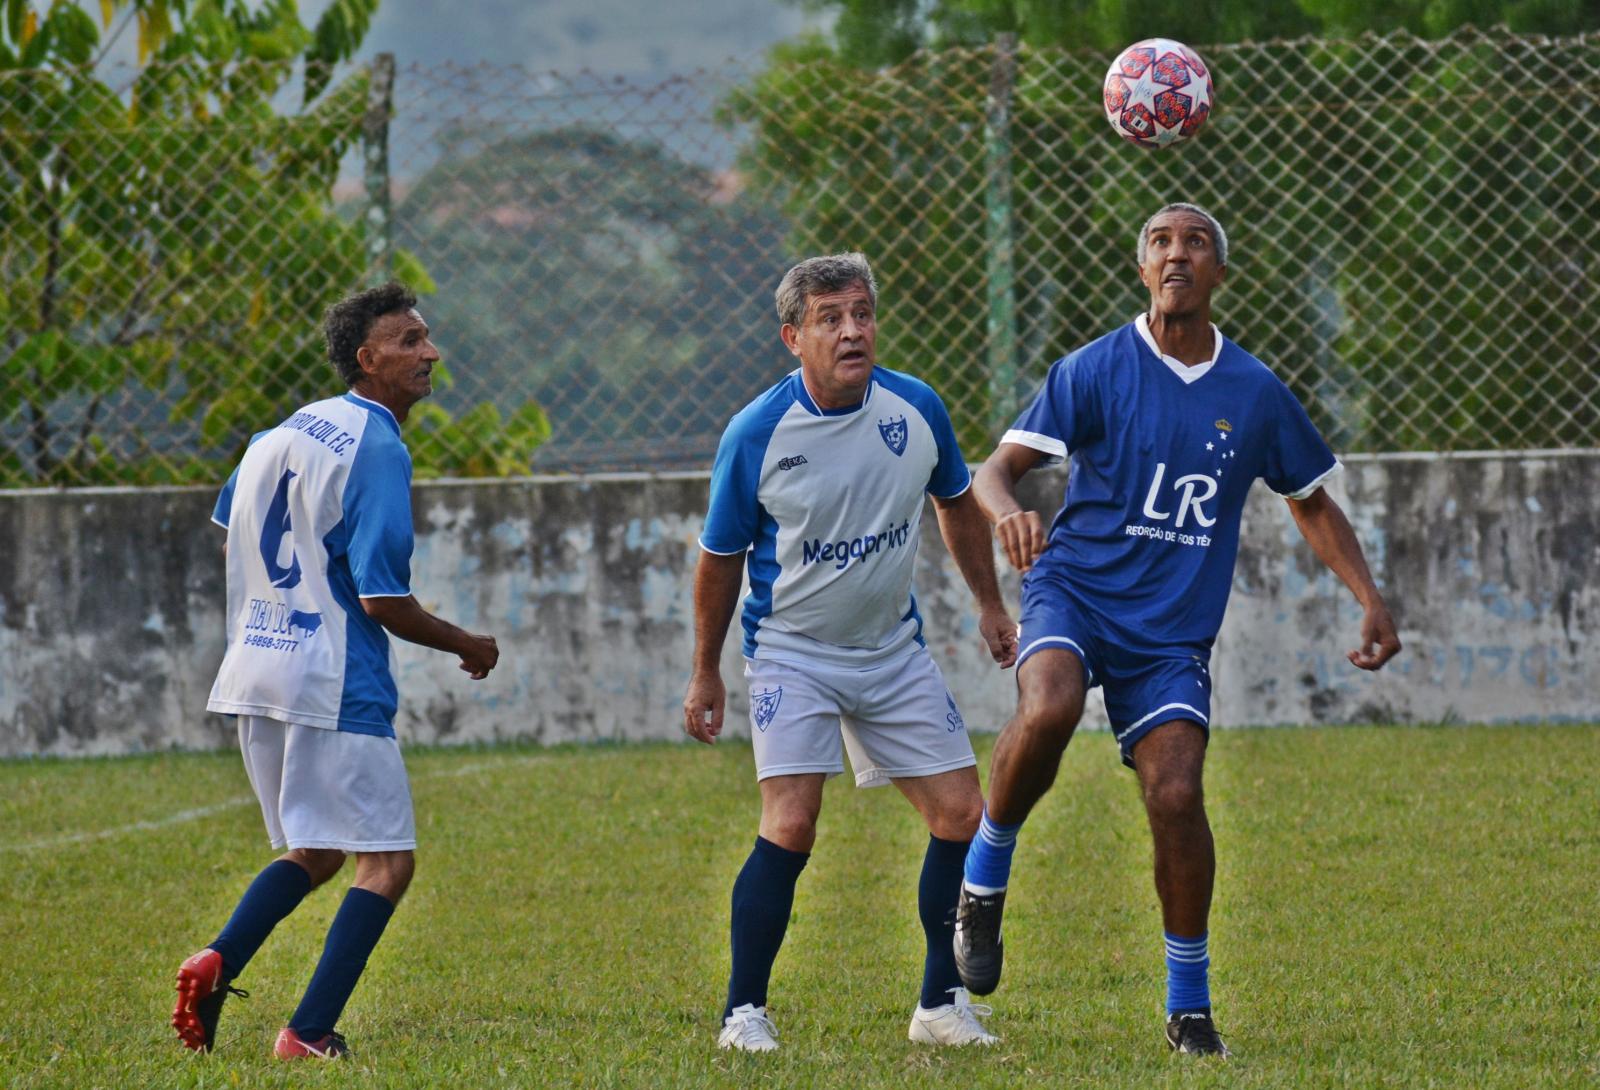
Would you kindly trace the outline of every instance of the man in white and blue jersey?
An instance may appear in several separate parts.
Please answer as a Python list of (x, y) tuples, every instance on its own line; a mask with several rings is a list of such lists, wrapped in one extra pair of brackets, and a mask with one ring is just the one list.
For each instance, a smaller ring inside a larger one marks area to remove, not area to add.
[[(1211, 324), (1211, 297), (1227, 269), (1227, 235), (1212, 216), (1191, 204), (1172, 204), (1147, 221), (1137, 239), (1138, 272), (1152, 299), (1148, 313), (1053, 364), (1038, 395), (977, 474), (975, 490), (1010, 562), (1023, 573), (1017, 712), (1001, 733), (992, 756), (987, 808), (966, 865), (955, 946), (963, 980), (978, 995), (997, 987), (1002, 963), (1001, 916), (1017, 830), (1056, 776), (1060, 758), (1080, 718), (1086, 689), (1099, 684), (1124, 762), (1136, 769), (1154, 841), (1155, 882), (1162, 908), (1168, 976), (1166, 1036), (1177, 1052), (1228, 1055), (1211, 1017), (1207, 933), (1216, 861), (1202, 794), (1202, 769), (1210, 721), (1209, 655), (1230, 591), (1244, 499), (1258, 477), (1287, 500), (1299, 528), (1320, 559), (1344, 581), (1364, 610), (1360, 647), (1347, 656), (1358, 669), (1377, 670), (1401, 649), (1394, 624), (1344, 513), (1322, 486), (1341, 466), (1285, 383)], [(1015, 483), (1033, 467), (1071, 457), (1065, 501), (1046, 534), (1037, 512), (1022, 509)]]
[(254, 438), (221, 492), (212, 518), (226, 529), (227, 648), (207, 709), (237, 717), (242, 754), (274, 848), (287, 850), (254, 879), (216, 940), (181, 965), (173, 1024), (185, 1047), (210, 1051), (220, 1010), (236, 979), (277, 923), (356, 854), (356, 876), (329, 929), (323, 952), (301, 1003), (273, 1045), (278, 1058), (337, 1057), (348, 1051), (336, 1023), (413, 872), (416, 838), (409, 787), (393, 724), (398, 702), (386, 630), (403, 639), (454, 654), (472, 679), (485, 678), (499, 658), (494, 637), (469, 633), (424, 611), (409, 589), (413, 530), (410, 499), (411, 461), (399, 431), (412, 405), (431, 392), (431, 369), (440, 358), (409, 289), (395, 282), (350, 296), (331, 308), (323, 324), (329, 355), (350, 392), (307, 405)]
[(783, 341), (801, 365), (731, 419), (718, 448), (695, 582), (696, 648), (684, 706), (686, 731), (701, 742), (713, 743), (723, 727), (725, 692), (718, 661), (747, 566), (751, 586), (743, 608), (744, 653), (761, 809), (759, 836), (732, 889), (732, 970), (718, 1045), (752, 1052), (776, 1049), (776, 1032), (767, 1010), (767, 983), (789, 919), (796, 882), (813, 846), (824, 780), (843, 771), (847, 751), (859, 787), (896, 784), (930, 828), (917, 903), (927, 943), (921, 994), (908, 1031), (913, 1042), (948, 1045), (993, 1043), (956, 972), (951, 942), (962, 864), (983, 807), (973, 752), (958, 708), (924, 644), (911, 582), (925, 495), (932, 495), (944, 541), (978, 602), (978, 628), (997, 664), (1008, 667), (1016, 654), (1015, 629), (1000, 600), (989, 534), (944, 405), (927, 383), (875, 365), (876, 287), (869, 265), (859, 253), (806, 260), (788, 271), (775, 294)]

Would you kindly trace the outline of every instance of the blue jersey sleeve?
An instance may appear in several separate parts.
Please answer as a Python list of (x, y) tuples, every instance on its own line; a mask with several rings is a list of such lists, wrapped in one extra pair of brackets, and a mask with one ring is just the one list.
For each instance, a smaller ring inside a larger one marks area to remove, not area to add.
[(758, 493), (761, 464), (765, 454), (764, 437), (754, 435), (745, 414), (741, 413), (731, 421), (720, 440), (712, 471), (708, 511), (700, 542), (702, 549), (720, 555), (730, 555), (742, 552), (754, 542), (759, 522), (759, 504)]
[[(237, 484), (240, 466), (236, 465), (220, 492), (212, 513), (212, 521), (225, 529), (230, 526), (231, 508)], [(247, 444), (247, 450), (271, 431), (261, 431), (252, 435)]]
[(939, 456), (926, 490), (937, 498), (946, 499), (959, 496), (971, 486), (971, 475), (957, 441), (948, 412), (943, 402), (930, 388), (927, 392), (927, 403), (920, 406), (936, 440)]
[(1271, 442), (1266, 455), (1262, 478), (1273, 491), (1288, 498), (1302, 499), (1309, 495), (1341, 466), (1294, 394), (1280, 380), (1277, 384), (1277, 401)]
[(231, 515), (231, 509), (240, 468), (236, 466), (222, 488), (215, 504), (211, 518), (213, 522), (225, 529), (229, 527)]
[(1099, 438), (1104, 430), (1100, 414), (1100, 399), (1094, 381), (1093, 369), (1080, 351), (1052, 364), (1039, 393), (1002, 438), (1002, 442), (1017, 443), (1040, 451), (1044, 455), (1042, 465), (1059, 464), (1073, 450)]
[(344, 491), (343, 516), (347, 534), (347, 556), (358, 596), (365, 597), (397, 597), (409, 594), (409, 567), (415, 541), (410, 499), (411, 467), (409, 456), (398, 441), (386, 442), (364, 442), (357, 451)]

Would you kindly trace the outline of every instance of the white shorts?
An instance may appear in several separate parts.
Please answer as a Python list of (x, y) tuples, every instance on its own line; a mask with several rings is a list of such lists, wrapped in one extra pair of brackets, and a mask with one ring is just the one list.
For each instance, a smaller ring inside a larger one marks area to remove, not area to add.
[(412, 850), (416, 847), (414, 816), (406, 771), (396, 739), (286, 723), (266, 717), (239, 715), (238, 728), (245, 768), (260, 803), (272, 847), (335, 849), (351, 853)]
[(806, 665), (762, 659), (746, 660), (745, 675), (749, 686), (751, 725), (758, 780), (776, 776), (810, 773), (840, 774), (844, 770), (840, 746), (847, 750), (858, 787), (882, 786), (894, 779), (928, 776), (977, 764), (965, 726), (936, 663), (923, 647), (909, 656), (866, 668), (811, 663)]

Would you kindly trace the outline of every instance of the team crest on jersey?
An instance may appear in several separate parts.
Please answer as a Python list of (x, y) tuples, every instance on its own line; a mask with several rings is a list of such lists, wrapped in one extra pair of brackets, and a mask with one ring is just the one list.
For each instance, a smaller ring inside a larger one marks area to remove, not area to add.
[(953, 733), (964, 729), (964, 721), (957, 708), (951, 695), (947, 691), (947, 703), (949, 710), (945, 718), (948, 724), (948, 732)]
[(1234, 427), (1225, 419), (1218, 418), (1215, 422), (1215, 427), (1221, 431), (1230, 434)]
[(902, 455), (907, 446), (908, 438), (908, 430), (905, 415), (898, 418), (878, 422), (878, 428), (887, 446), (897, 457)]
[(774, 719), (784, 690), (780, 686), (773, 689), (751, 693), (752, 713), (755, 726), (764, 732)]

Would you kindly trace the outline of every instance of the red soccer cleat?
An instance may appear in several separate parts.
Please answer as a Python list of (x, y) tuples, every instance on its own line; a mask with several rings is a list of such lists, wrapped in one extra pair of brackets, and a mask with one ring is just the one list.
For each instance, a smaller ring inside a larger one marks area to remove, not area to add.
[(177, 973), (177, 1000), (171, 1021), (183, 1046), (198, 1051), (211, 1051), (221, 1008), (229, 993), (245, 997), (249, 993), (232, 987), (223, 980), (223, 963), (221, 955), (209, 947), (183, 961)]
[(274, 1046), (274, 1055), (280, 1059), (320, 1058), (330, 1060), (348, 1055), (350, 1051), (343, 1037), (335, 1031), (317, 1038), (306, 1041), (292, 1028), (286, 1027), (280, 1031)]

